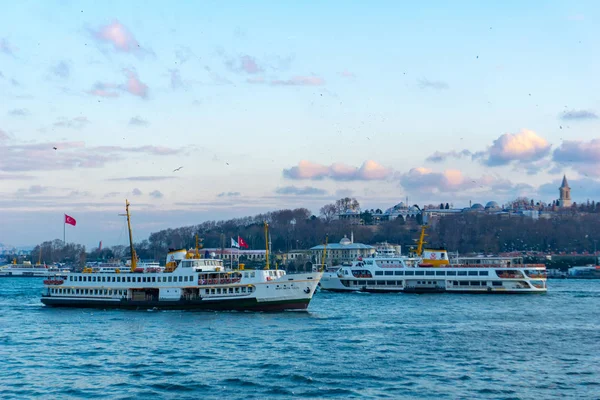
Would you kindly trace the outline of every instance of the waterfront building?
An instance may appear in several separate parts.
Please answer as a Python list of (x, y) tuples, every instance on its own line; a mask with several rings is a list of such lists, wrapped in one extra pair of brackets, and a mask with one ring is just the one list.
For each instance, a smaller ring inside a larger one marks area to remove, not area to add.
[[(358, 243), (354, 243), (353, 236), (352, 234), (350, 239), (345, 235), (340, 241), (339, 243), (332, 243), (327, 245), (326, 254), (326, 262), (329, 266), (333, 261), (342, 262), (350, 262), (360, 257), (368, 257), (375, 253), (376, 249), (374, 246)], [(323, 257), (324, 245), (318, 245), (310, 249), (313, 259), (318, 263), (320, 263)]]

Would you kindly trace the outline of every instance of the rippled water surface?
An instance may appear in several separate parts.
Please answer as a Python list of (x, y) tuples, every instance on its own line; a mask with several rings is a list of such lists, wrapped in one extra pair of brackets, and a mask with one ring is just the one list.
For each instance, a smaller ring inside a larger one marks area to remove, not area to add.
[(549, 281), (551, 289), (547, 295), (473, 295), (349, 294), (317, 293), (307, 312), (282, 313), (109, 311), (46, 308), (39, 301), (43, 280), (35, 279), (0, 279), (0, 398), (107, 398), (130, 399), (143, 398), (193, 399), (202, 398), (252, 399), (298, 397), (315, 398), (579, 398), (600, 398), (600, 281)]

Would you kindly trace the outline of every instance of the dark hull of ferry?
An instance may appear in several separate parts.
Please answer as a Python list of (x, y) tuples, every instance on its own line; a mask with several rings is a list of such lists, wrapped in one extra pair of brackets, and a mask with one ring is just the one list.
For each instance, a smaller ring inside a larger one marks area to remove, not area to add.
[(219, 311), (275, 311), (298, 310), (306, 310), (311, 299), (290, 300), (266, 302), (259, 302), (255, 299), (215, 300), (188, 300), (166, 301), (138, 301), (128, 300), (112, 301), (93, 299), (77, 299), (77, 300), (45, 296), (40, 301), (47, 306), (54, 307), (85, 308), (110, 309), (119, 309), (142, 310), (152, 309), (167, 310), (196, 310)]

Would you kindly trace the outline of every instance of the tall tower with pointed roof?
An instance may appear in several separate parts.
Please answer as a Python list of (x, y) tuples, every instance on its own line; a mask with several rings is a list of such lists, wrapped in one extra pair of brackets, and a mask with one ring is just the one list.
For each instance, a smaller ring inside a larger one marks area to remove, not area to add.
[(570, 207), (571, 205), (570, 186), (569, 188), (566, 176), (564, 174), (562, 183), (559, 189), (560, 198), (559, 199), (559, 207)]

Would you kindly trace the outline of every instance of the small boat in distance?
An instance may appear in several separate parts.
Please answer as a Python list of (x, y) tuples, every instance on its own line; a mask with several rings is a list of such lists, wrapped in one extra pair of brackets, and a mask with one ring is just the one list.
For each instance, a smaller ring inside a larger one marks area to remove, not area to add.
[(446, 249), (424, 248), (425, 227), (423, 225), (418, 243), (417, 254), (422, 257), (415, 263), (415, 257), (387, 256), (380, 256), (376, 254), (372, 257), (360, 258), (347, 267), (343, 265), (335, 269), (328, 269), (320, 283), (320, 289), (343, 292), (348, 291), (384, 292), (433, 293), (439, 292), (458, 293), (543, 293), (547, 291), (546, 281), (547, 279), (545, 264), (524, 264), (521, 257), (470, 257), (456, 258), (450, 261)]
[[(131, 257), (131, 263), (128, 271), (124, 273), (117, 269), (113, 271), (107, 270), (95, 272), (92, 268), (86, 268), (82, 273), (69, 273), (64, 279), (50, 279), (44, 282), (45, 290), (40, 301), (48, 306), (64, 307), (147, 309), (251, 310), (256, 311), (305, 310), (308, 306), (323, 273), (317, 270), (307, 273), (288, 275), (282, 270), (273, 270), (269, 269), (268, 244), (267, 240), (267, 262), (264, 270), (245, 270), (241, 264), (238, 269), (227, 269), (222, 260), (202, 257), (199, 251), (198, 238), (196, 238), (196, 249), (189, 251), (184, 249), (168, 252), (165, 268), (153, 266), (143, 267), (137, 263), (137, 256), (133, 245), (128, 201), (126, 201), (126, 213), (128, 225)], [(265, 235), (268, 239), (268, 224), (265, 222)]]

